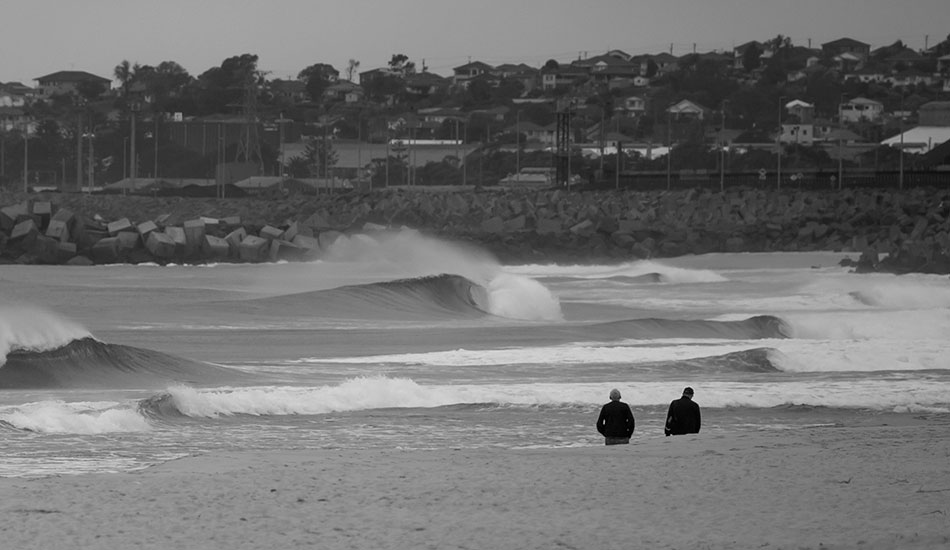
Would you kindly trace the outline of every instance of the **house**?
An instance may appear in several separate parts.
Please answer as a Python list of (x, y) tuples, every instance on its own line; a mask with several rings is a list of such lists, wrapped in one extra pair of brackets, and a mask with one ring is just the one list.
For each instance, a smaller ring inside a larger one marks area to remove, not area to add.
[(918, 109), (919, 123), (922, 126), (937, 126), (950, 127), (950, 101), (933, 101), (924, 104)]
[(589, 77), (589, 72), (586, 67), (579, 67), (572, 65), (563, 65), (556, 68), (541, 69), (542, 89), (548, 90), (563, 86), (572, 86), (581, 82), (586, 81)]
[(797, 123), (793, 124), (782, 124), (782, 131), (779, 140), (785, 144), (797, 144), (805, 146), (809, 146), (813, 144), (816, 138), (815, 125), (806, 123)]
[(933, 75), (916, 70), (910, 69), (889, 76), (884, 80), (895, 87), (904, 87), (920, 85), (925, 85), (929, 86), (935, 82)]
[(630, 96), (623, 99), (622, 108), (628, 115), (635, 116), (642, 115), (646, 109), (646, 101), (643, 97), (637, 96)]
[(883, 110), (883, 104), (877, 101), (861, 97), (849, 100), (840, 105), (840, 118), (842, 122), (848, 122), (852, 123), (861, 122), (872, 122), (880, 120)]
[(349, 80), (342, 80), (325, 87), (323, 94), (323, 98), (329, 100), (343, 101), (346, 103), (354, 103), (358, 102), (362, 99), (364, 92), (361, 86)]
[(305, 102), (308, 98), (305, 82), (298, 80), (284, 80), (278, 79), (270, 82), (270, 87), (271, 91), (275, 97), (283, 99), (293, 104)]
[(632, 58), (632, 56), (626, 52), (622, 50), (616, 49), (612, 49), (605, 54), (613, 57), (620, 59), (624, 61), (630, 61)]
[(359, 74), (359, 85), (365, 89), (378, 79), (393, 77), (401, 77), (401, 73), (385, 67), (361, 72)]
[(50, 74), (35, 78), (38, 84), (39, 93), (42, 98), (48, 98), (54, 95), (73, 94), (78, 93), (79, 87), (85, 84), (101, 86), (103, 92), (108, 91), (111, 86), (111, 80), (83, 71), (59, 71)]
[(885, 62), (891, 70), (901, 70), (910, 68), (914, 68), (920, 63), (927, 59), (923, 56), (910, 48), (905, 48), (896, 54), (886, 58)]
[(36, 90), (24, 85), (19, 82), (9, 82), (4, 84), (0, 84), (0, 106), (8, 106), (17, 107), (25, 105), (31, 101), (35, 96)]
[(453, 81), (456, 86), (467, 87), (469, 81), (478, 76), (494, 72), (494, 67), (485, 63), (479, 61), (475, 61), (453, 68)]
[(666, 109), (667, 113), (677, 120), (703, 120), (711, 114), (712, 110), (691, 101), (684, 99)]
[(950, 74), (950, 54), (937, 58), (937, 73), (945, 75)]
[(417, 114), (425, 121), (441, 124), (447, 120), (465, 121), (467, 119), (466, 114), (457, 108), (448, 108), (436, 107), (432, 108), (420, 109)]
[[(648, 56), (648, 61), (652, 61), (656, 65), (658, 74), (665, 74), (675, 72), (679, 67), (679, 62), (678, 58), (668, 53), (664, 53)], [(648, 74), (644, 70), (641, 74)]]
[(616, 79), (625, 78), (632, 78), (641, 74), (639, 64), (624, 60), (614, 56), (606, 54), (583, 60), (579, 60), (572, 63), (572, 66), (580, 68), (586, 68), (593, 79), (600, 82), (609, 82)]
[(855, 70), (845, 76), (845, 80), (855, 80), (864, 83), (881, 83), (886, 81), (888, 77), (889, 71), (884, 68), (877, 66), (867, 65), (863, 67)]
[(505, 128), (504, 133), (520, 133), (525, 135), (527, 141), (532, 142), (537, 142), (547, 145), (553, 145), (555, 142), (556, 126), (555, 122), (546, 126), (541, 126), (535, 123), (528, 121), (522, 121), (519, 123)]
[(788, 114), (796, 117), (800, 123), (810, 124), (813, 120), (815, 108), (813, 104), (800, 100), (796, 99), (785, 104), (785, 109)]
[(448, 89), (450, 81), (440, 75), (428, 72), (423, 72), (410, 75), (405, 79), (405, 89), (407, 93), (420, 97), (426, 97)]
[(31, 118), (22, 107), (16, 106), (0, 106), (0, 132), (7, 132), (26, 129), (30, 134), (34, 131), (33, 127), (33, 122)]
[(861, 61), (867, 60), (870, 54), (870, 45), (850, 38), (841, 38), (836, 40), (822, 44), (821, 48), (823, 53), (827, 56), (833, 58), (849, 53)]

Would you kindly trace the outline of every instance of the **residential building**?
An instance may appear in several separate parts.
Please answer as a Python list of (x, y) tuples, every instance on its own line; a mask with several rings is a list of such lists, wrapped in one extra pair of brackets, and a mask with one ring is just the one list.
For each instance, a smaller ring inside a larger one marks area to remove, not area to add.
[(407, 93), (421, 97), (427, 97), (436, 93), (447, 90), (450, 85), (450, 81), (440, 75), (428, 72), (423, 72), (410, 75), (406, 78), (405, 87)]
[(274, 96), (293, 103), (300, 103), (304, 102), (308, 99), (305, 82), (298, 80), (284, 80), (278, 79), (270, 82), (270, 89)]
[(353, 82), (346, 80), (341, 80), (326, 87), (323, 93), (323, 97), (328, 100), (342, 101), (346, 103), (355, 103), (360, 101), (364, 94), (363, 88), (359, 85)]
[(870, 45), (850, 38), (843, 38), (822, 44), (822, 51), (826, 56), (834, 58), (846, 54), (852, 55), (861, 61), (867, 60), (870, 54)]
[(744, 64), (746, 54), (750, 49), (755, 48), (761, 53), (765, 53), (765, 47), (761, 42), (755, 41), (749, 41), (733, 48), (733, 60), (732, 65), (734, 69), (741, 70), (745, 69)]
[(562, 86), (572, 86), (589, 78), (589, 72), (587, 68), (570, 65), (562, 65), (555, 69), (541, 69), (542, 85), (542, 89), (553, 89)]
[(712, 110), (689, 100), (682, 100), (666, 109), (666, 110), (675, 120), (703, 120), (711, 114)]
[(877, 101), (862, 97), (858, 97), (847, 101), (840, 105), (840, 118), (842, 122), (852, 123), (861, 122), (872, 122), (880, 120), (883, 110), (883, 104)]
[(541, 126), (533, 122), (527, 121), (522, 121), (519, 123), (505, 128), (505, 133), (519, 133), (524, 134), (527, 142), (537, 142), (547, 145), (555, 144), (556, 124), (553, 123), (546, 126)]
[(631, 116), (638, 116), (643, 114), (646, 109), (646, 101), (643, 97), (637, 96), (630, 96), (623, 99), (622, 108), (625, 113)]
[(813, 104), (797, 99), (788, 102), (785, 106), (785, 109), (788, 114), (797, 118), (798, 122), (801, 123), (810, 124), (814, 117), (815, 108)]
[(27, 129), (31, 134), (33, 131), (33, 122), (22, 107), (4, 106), (0, 106), (0, 132), (6, 132)]
[(462, 87), (467, 87), (469, 81), (474, 78), (484, 74), (489, 74), (496, 70), (492, 66), (479, 61), (475, 61), (453, 68), (453, 81), (455, 85)]
[(950, 54), (937, 58), (937, 72), (944, 75), (950, 74)]
[(359, 73), (359, 85), (365, 89), (368, 86), (378, 79), (389, 77), (401, 77), (401, 74), (386, 67), (381, 68), (377, 68), (365, 71)]
[(782, 143), (789, 144), (796, 144), (805, 146), (809, 146), (813, 144), (816, 138), (815, 133), (815, 127), (813, 124), (799, 123), (793, 124), (782, 124), (782, 132), (779, 139)]
[(71, 94), (78, 93), (79, 86), (86, 83), (102, 86), (103, 91), (108, 91), (111, 86), (111, 80), (83, 71), (59, 71), (50, 74), (35, 78), (37, 82), (40, 95), (44, 99), (56, 95)]

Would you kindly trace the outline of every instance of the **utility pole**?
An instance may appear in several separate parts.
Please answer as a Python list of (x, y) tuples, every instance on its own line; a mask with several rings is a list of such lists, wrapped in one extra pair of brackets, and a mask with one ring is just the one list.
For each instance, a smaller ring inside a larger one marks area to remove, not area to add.
[(76, 131), (77, 141), (76, 168), (76, 188), (77, 192), (82, 192), (82, 182), (83, 178), (82, 169), (82, 135), (83, 117), (81, 111), (78, 116)]
[(153, 134), (154, 146), (153, 173), (153, 178), (158, 179), (158, 129), (158, 118), (157, 113), (153, 113), (154, 121), (154, 130)]
[(782, 144), (782, 133), (783, 135), (782, 118), (783, 104), (785, 97), (780, 95), (779, 99), (778, 120), (778, 131), (776, 140), (777, 146), (777, 189), (781, 189), (782, 178), (781, 176)]
[(88, 175), (88, 184), (90, 191), (94, 188), (94, 153), (93, 149), (94, 145), (94, 128), (90, 127), (88, 135), (89, 142), (88, 151), (88, 165), (87, 169)]
[(29, 158), (28, 149), (29, 141), (28, 143), (29, 135), (29, 127), (27, 122), (24, 126), (24, 159), (23, 182), (23, 189), (24, 193), (28, 193), (28, 164)]
[(137, 102), (133, 102), (130, 108), (131, 141), (130, 152), (130, 171), (131, 187), (134, 191), (137, 174), (136, 141), (136, 123), (137, 113), (139, 110), (139, 106)]
[(720, 193), (724, 192), (725, 157), (724, 150), (725, 150), (723, 137), (724, 135), (726, 120), (725, 107), (728, 102), (724, 99), (721, 110), (721, 124), (719, 144), (720, 152)]
[(671, 113), (668, 109), (668, 138), (667, 142), (668, 146), (667, 157), (667, 190), (669, 191), (671, 188), (671, 163), (673, 147), (672, 142), (672, 118)]
[(520, 135), (520, 117), (521, 113), (520, 108), (516, 114), (516, 179), (520, 184), (520, 158), (521, 154)]

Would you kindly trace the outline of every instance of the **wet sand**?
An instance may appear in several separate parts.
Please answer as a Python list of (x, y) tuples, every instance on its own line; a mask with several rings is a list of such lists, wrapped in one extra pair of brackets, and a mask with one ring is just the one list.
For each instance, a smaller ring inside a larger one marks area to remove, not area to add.
[(15, 549), (211, 548), (246, 549), (325, 548), (329, 549), (730, 548), (947, 548), (950, 544), (950, 417), (907, 417), (899, 423), (641, 439), (628, 446), (595, 446), (557, 449), (317, 450), (218, 453), (186, 458), (132, 473), (76, 475), (36, 479), (0, 478), (0, 547)]

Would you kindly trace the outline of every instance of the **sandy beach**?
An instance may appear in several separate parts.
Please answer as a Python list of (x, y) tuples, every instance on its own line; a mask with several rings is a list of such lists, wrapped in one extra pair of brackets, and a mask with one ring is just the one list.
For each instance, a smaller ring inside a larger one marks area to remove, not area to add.
[(890, 415), (867, 425), (664, 438), (638, 433), (630, 446), (527, 449), (362, 450), (332, 449), (270, 452), (229, 452), (190, 457), (135, 472), (0, 480), (3, 549), (229, 548), (490, 549), (514, 548), (946, 548), (950, 542), (950, 417)]

